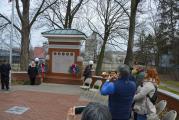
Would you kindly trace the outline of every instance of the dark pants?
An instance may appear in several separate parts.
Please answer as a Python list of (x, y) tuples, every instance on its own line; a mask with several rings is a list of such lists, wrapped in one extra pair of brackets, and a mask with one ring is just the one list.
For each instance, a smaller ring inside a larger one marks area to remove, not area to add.
[(9, 77), (2, 77), (1, 75), (1, 89), (4, 89), (6, 87), (7, 90), (9, 90)]
[(36, 77), (30, 77), (30, 83), (31, 85), (35, 85), (35, 81)]
[(114, 120), (130, 120), (128, 119), (111, 119)]
[(136, 114), (136, 120), (147, 120), (147, 116), (145, 115)]

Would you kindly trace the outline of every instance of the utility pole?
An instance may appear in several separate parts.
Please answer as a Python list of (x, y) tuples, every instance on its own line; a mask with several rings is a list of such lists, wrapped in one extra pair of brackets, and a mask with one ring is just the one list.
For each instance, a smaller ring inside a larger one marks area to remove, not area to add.
[[(14, 21), (14, 10), (15, 0), (11, 0), (12, 4), (12, 8), (11, 19), (11, 29), (10, 42), (10, 54), (9, 59), (9, 63), (12, 67), (12, 51), (13, 45), (12, 47), (13, 43), (12, 45), (13, 40), (13, 36), (14, 28), (13, 29)], [(10, 72), (10, 79), (9, 84), (10, 82), (10, 86), (11, 88), (12, 76), (12, 71), (11, 73), (12, 69)]]

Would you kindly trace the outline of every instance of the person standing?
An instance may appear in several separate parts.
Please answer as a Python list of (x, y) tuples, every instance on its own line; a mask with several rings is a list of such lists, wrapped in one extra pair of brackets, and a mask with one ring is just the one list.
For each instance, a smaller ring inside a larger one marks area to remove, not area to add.
[(43, 61), (39, 66), (39, 72), (41, 75), (41, 81), (43, 81), (45, 77), (46, 68), (45, 61)]
[(141, 83), (142, 84), (138, 86), (137, 91), (134, 97), (134, 103), (135, 101), (134, 108), (135, 116), (135, 120), (158, 120), (158, 117), (156, 113), (156, 109), (154, 103), (157, 99), (156, 92), (157, 92), (157, 88), (159, 81), (159, 79), (158, 74), (157, 74), (155, 69), (151, 68), (149, 69), (147, 69), (145, 79), (143, 76), (143, 79)]
[(140, 65), (136, 65), (133, 69), (132, 71), (132, 75), (135, 79), (135, 81), (138, 89), (138, 86), (140, 86), (145, 76), (145, 73), (144, 66)]
[(112, 117), (112, 120), (129, 120), (132, 109), (133, 98), (135, 94), (136, 89), (136, 85), (134, 81), (130, 80), (130, 68), (126, 65), (122, 65), (118, 67), (119, 76), (115, 79), (117, 80), (113, 80), (113, 82), (110, 82), (110, 78), (105, 82), (101, 89), (101, 94), (104, 95), (109, 95), (108, 103), (109, 109), (111, 113)]
[(91, 78), (92, 76), (92, 71), (93, 61), (89, 61), (89, 65), (87, 65), (85, 69), (83, 74), (84, 78), (84, 82), (87, 78)]
[(2, 90), (5, 89), (6, 86), (6, 90), (9, 90), (9, 75), (11, 68), (10, 64), (5, 61), (7, 60), (4, 60), (2, 65), (0, 66), (1, 80), (1, 88)]
[(38, 68), (37, 70), (36, 65), (34, 61), (32, 61), (28, 68), (28, 73), (30, 81), (31, 86), (32, 85), (36, 85), (35, 84), (36, 77), (38, 73)]

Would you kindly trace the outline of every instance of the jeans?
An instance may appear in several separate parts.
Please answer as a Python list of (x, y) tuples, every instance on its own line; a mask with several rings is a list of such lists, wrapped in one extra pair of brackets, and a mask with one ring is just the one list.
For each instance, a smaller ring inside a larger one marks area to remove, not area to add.
[(147, 120), (147, 116), (145, 115), (143, 115), (137, 114), (137, 120)]

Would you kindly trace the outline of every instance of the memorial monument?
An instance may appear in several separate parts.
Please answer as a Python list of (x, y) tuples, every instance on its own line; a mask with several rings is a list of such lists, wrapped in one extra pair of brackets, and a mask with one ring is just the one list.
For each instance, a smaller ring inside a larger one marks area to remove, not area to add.
[(48, 38), (47, 53), (47, 58), (48, 70), (46, 74), (45, 78), (43, 82), (57, 83), (68, 84), (81, 84), (82, 82), (82, 66), (83, 60), (80, 55), (81, 43), (82, 41), (86, 39), (86, 35), (83, 33), (75, 29), (57, 29), (55, 30), (47, 31), (42, 33), (43, 37), (44, 37)]

